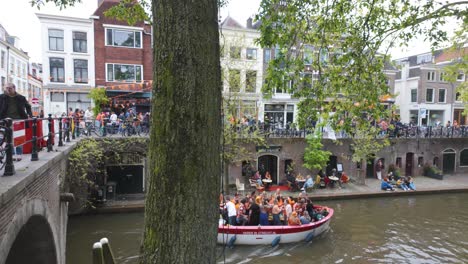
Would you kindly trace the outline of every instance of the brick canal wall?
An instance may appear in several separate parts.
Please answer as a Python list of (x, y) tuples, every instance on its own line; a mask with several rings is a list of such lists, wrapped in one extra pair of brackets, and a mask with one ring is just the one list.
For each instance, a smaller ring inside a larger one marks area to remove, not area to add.
[[(323, 141), (325, 149), (331, 152), (336, 159), (336, 163), (342, 163), (345, 172), (359, 182), (363, 183), (366, 177), (373, 177), (374, 171), (374, 165), (378, 159), (383, 159), (387, 170), (389, 164), (400, 164), (399, 168), (402, 175), (423, 175), (423, 165), (427, 163), (431, 165), (436, 161), (438, 168), (443, 169), (445, 174), (466, 174), (468, 178), (468, 166), (461, 166), (460, 162), (461, 152), (465, 150), (464, 154), (468, 154), (468, 138), (457, 138), (419, 139), (414, 138), (412, 139), (392, 139), (389, 146), (380, 151), (367, 161), (363, 161), (358, 163), (352, 161), (352, 152), (350, 145), (352, 141), (349, 139), (338, 140), (339, 144), (327, 139)], [(316, 173), (303, 168), (303, 159), (304, 151), (307, 146), (305, 139), (301, 138), (270, 138), (267, 142), (270, 147), (268, 150), (256, 148), (253, 144), (245, 147), (252, 152), (254, 157), (251, 161), (254, 169), (257, 169), (259, 159), (264, 156), (272, 156), (270, 160), (277, 164), (273, 166), (276, 170), (280, 182), (285, 179), (285, 167), (288, 160), (292, 160), (295, 165), (295, 171), (303, 175), (314, 174)], [(241, 163), (238, 163), (229, 165), (229, 183), (235, 182), (236, 178), (242, 175)]]
[[(67, 202), (60, 202), (60, 184), (64, 178), (67, 171), (68, 155), (73, 148), (74, 144), (66, 147), (61, 147), (59, 152), (41, 152), (39, 161), (32, 162), (25, 160), (15, 164), (16, 175), (1, 178), (0, 215), (0, 263), (5, 263), (8, 256), (8, 263), (27, 263), (22, 261), (49, 263), (65, 263), (66, 230), (67, 222)], [(28, 154), (22, 158), (30, 158)]]

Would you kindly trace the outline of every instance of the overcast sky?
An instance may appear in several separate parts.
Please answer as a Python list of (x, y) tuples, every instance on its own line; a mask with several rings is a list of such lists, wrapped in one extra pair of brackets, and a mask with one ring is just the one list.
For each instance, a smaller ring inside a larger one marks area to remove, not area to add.
[[(31, 62), (41, 62), (41, 41), (40, 22), (34, 13), (41, 13), (76, 17), (87, 18), (94, 12), (97, 7), (97, 0), (83, 0), (74, 7), (61, 10), (51, 3), (48, 3), (39, 10), (35, 7), (31, 7), (28, 0), (0, 0), (0, 22), (10, 35), (16, 36), (20, 38), (20, 45), (23, 50), (29, 53)], [(221, 15), (222, 19), (229, 15), (245, 26), (247, 18), (254, 15), (257, 11), (259, 6), (260, 0), (230, 0), (229, 5), (221, 10)], [(396, 50), (392, 51), (393, 58), (399, 58), (404, 56), (421, 53), (429, 51), (429, 45), (418, 42), (410, 43), (409, 47), (402, 51)]]

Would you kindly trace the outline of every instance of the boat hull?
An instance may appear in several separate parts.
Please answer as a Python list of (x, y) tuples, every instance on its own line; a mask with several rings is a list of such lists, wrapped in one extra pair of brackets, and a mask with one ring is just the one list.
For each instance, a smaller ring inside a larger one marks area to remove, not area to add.
[(333, 215), (333, 209), (327, 208), (329, 214), (324, 218), (319, 221), (308, 224), (297, 226), (228, 226), (220, 225), (218, 228), (218, 237), (217, 239), (219, 244), (226, 244), (230, 246), (237, 245), (259, 245), (270, 244), (274, 245), (280, 243), (291, 243), (303, 241), (309, 241), (321, 234), (329, 228), (329, 224)]

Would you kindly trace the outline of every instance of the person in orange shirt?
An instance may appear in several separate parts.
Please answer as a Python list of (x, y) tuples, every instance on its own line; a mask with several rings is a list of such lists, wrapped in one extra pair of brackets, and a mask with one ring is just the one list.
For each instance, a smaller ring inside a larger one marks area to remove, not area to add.
[(297, 212), (293, 211), (291, 215), (288, 220), (288, 225), (301, 225), (300, 218), (299, 220)]
[(100, 128), (103, 117), (103, 113), (98, 113), (96, 117), (95, 124), (95, 126), (96, 130)]

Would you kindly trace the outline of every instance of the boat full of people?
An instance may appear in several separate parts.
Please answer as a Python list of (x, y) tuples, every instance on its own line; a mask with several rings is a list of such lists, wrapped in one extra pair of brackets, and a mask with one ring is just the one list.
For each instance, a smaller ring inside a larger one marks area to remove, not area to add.
[(218, 236), (217, 240), (219, 244), (223, 244), (231, 247), (235, 245), (265, 245), (269, 244), (275, 246), (281, 243), (309, 242), (326, 231), (329, 227), (329, 225), (334, 213), (334, 209), (323, 206), (313, 206), (314, 211), (319, 212), (322, 217), (317, 218), (309, 223), (305, 224), (300, 223), (296, 225), (259, 225), (255, 226), (247, 225), (231, 225), (220, 222), (218, 229)]

